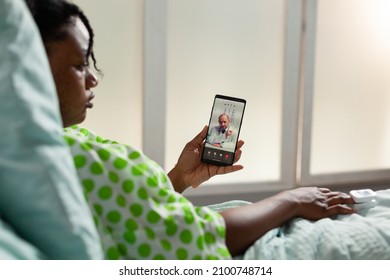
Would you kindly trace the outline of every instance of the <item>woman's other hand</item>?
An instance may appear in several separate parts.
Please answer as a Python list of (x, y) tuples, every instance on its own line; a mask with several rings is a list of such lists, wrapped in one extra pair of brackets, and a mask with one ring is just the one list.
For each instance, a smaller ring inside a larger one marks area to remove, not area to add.
[(350, 214), (356, 212), (346, 204), (354, 204), (353, 199), (347, 194), (342, 192), (332, 191), (328, 188), (308, 187), (299, 188), (288, 190), (285, 194), (288, 200), (296, 202), (295, 215), (296, 216), (312, 220), (317, 220), (322, 218), (334, 216), (340, 214)]

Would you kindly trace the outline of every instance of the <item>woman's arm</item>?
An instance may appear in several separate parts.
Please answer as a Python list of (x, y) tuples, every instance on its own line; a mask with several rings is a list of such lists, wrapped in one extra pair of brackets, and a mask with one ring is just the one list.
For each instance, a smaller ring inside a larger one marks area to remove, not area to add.
[(353, 202), (350, 196), (344, 193), (338, 192), (333, 192), (326, 188), (308, 187), (303, 187), (282, 192), (256, 203), (226, 210), (221, 213), (225, 220), (226, 226), (226, 241), (228, 249), (233, 256), (241, 254), (259, 238), (270, 230), (283, 224), (294, 217), (300, 217), (312, 220), (315, 220), (340, 214), (349, 214), (354, 213), (353, 209), (345, 205)]

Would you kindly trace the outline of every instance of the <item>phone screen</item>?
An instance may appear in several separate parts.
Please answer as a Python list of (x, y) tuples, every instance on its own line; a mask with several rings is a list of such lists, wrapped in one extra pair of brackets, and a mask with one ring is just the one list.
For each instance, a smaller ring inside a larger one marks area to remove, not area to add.
[(202, 156), (202, 161), (208, 163), (219, 165), (232, 165), (234, 162), (234, 156), (237, 143), (239, 136), (246, 104), (246, 100), (240, 98), (216, 94), (214, 99), (209, 122), (209, 127), (205, 145)]

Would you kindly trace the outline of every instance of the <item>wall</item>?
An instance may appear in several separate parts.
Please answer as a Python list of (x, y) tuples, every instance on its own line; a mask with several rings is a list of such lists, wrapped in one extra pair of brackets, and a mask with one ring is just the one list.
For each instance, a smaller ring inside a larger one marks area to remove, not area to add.
[(95, 90), (94, 108), (89, 111), (87, 119), (83, 125), (106, 137), (141, 148), (142, 142), (142, 90), (143, 36), (142, 32), (143, 24), (143, 0), (117, 0), (113, 1), (97, 0), (77, 0), (73, 1), (80, 6), (90, 20), (95, 32), (95, 51), (99, 66), (105, 74), (100, 80), (100, 84)]

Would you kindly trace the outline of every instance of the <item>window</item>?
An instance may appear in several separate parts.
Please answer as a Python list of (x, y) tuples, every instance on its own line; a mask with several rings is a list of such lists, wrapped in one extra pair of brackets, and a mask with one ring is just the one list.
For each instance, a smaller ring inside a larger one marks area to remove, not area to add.
[[(194, 137), (194, 131), (198, 132), (208, 120), (214, 94), (219, 93), (242, 97), (248, 100), (241, 137), (246, 139), (246, 148), (253, 152), (244, 155), (241, 162), (246, 166), (245, 171), (215, 178), (194, 194), (212, 194), (224, 192), (237, 192), (237, 183), (241, 192), (258, 191), (264, 189), (286, 188), (295, 182), (295, 171), (291, 170), (291, 165), (295, 166), (295, 155), (293, 151), (297, 147), (288, 135), (296, 133), (293, 128), (296, 122), (295, 109), (283, 114), (287, 99), (297, 104), (297, 72), (285, 70), (285, 60), (297, 60), (299, 46), (285, 55), (286, 1), (260, 1), (256, 0), (234, 1), (152, 1), (145, 1), (145, 85), (145, 89), (144, 134), (145, 152), (169, 170), (174, 164), (186, 141)], [(294, 90), (284, 90), (286, 75), (289, 85)], [(292, 22), (293, 15), (286, 19)], [(292, 41), (297, 41), (294, 36), (290, 36)], [(166, 58), (159, 56), (165, 52)]]
[[(357, 5), (352, 0), (332, 1), (249, 1), (201, 1), (167, 0), (165, 8), (165, 35), (166, 59), (163, 69), (165, 77), (163, 103), (151, 106), (164, 117), (157, 123), (164, 128), (164, 150), (160, 163), (171, 169), (186, 141), (190, 139), (207, 123), (213, 95), (217, 93), (236, 95), (248, 100), (241, 138), (246, 139), (245, 152), (240, 162), (246, 166), (245, 171), (214, 178), (201, 189), (188, 194), (201, 195), (268, 191), (302, 185), (343, 184), (362, 182), (390, 181), (389, 168), (389, 112), (389, 85), (385, 78), (389, 69), (388, 42), (390, 36), (385, 28), (387, 17), (374, 14), (385, 10), (386, 1), (359, 0)], [(369, 18), (377, 20), (371, 24)], [(379, 36), (385, 41), (379, 42)]]
[(302, 184), (325, 184), (385, 181), (390, 178), (390, 143), (389, 139), (390, 127), (389, 119), (390, 97), (390, 82), (388, 78), (390, 71), (390, 19), (387, 13), (390, 8), (390, 2), (383, 0), (325, 0), (308, 2), (307, 34), (305, 58), (306, 62), (305, 99), (303, 135)]
[[(165, 0), (118, 1), (116, 13), (104, 13), (108, 9), (106, 1), (94, 1), (93, 5), (84, 0), (77, 0), (83, 4), (96, 32), (96, 53), (106, 74), (97, 91), (96, 107), (90, 114), (87, 126), (104, 135), (143, 148), (146, 154), (169, 170), (173, 167), (183, 147), (208, 121), (214, 95), (218, 93), (246, 98), (247, 102), (241, 136), (246, 142), (241, 163), (246, 167), (241, 172), (213, 178), (200, 189), (187, 191), (189, 197), (275, 191), (302, 185), (327, 185), (340, 186), (359, 183), (369, 184), (390, 183), (390, 81), (387, 77), (390, 73), (390, 22), (388, 15), (390, 1), (384, 0)], [(113, 35), (111, 30), (117, 30), (118, 34)], [(112, 19), (101, 21), (109, 15)], [(113, 24), (122, 27), (113, 29)]]

